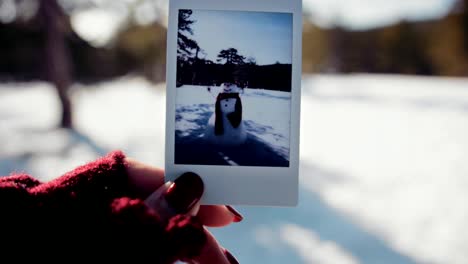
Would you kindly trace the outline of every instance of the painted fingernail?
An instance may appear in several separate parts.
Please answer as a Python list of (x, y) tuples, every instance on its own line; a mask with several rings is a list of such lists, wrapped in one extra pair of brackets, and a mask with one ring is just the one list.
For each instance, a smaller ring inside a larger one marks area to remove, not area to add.
[(226, 257), (231, 264), (239, 264), (239, 262), (237, 260), (228, 250), (225, 249), (223, 250)]
[(204, 185), (202, 179), (198, 175), (194, 173), (189, 172), (184, 174), (177, 178), (167, 191), (165, 197), (170, 207), (171, 207), (178, 213), (185, 213), (189, 211), (200, 199), (203, 193), (204, 189)]
[(237, 222), (241, 222), (243, 220), (243, 216), (235, 209), (232, 206), (226, 205), (226, 207), (234, 216), (234, 220), (232, 221)]

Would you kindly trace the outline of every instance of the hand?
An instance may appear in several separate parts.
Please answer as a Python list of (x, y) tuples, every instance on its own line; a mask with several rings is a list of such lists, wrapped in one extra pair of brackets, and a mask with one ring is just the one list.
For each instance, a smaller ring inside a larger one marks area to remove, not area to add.
[[(129, 158), (126, 159), (128, 173), (131, 186), (145, 200), (147, 205), (163, 215), (167, 213), (167, 208), (160, 204), (160, 199), (165, 192), (170, 188), (171, 183), (164, 183), (164, 171), (160, 169), (152, 167)], [(192, 215), (196, 215), (203, 225), (210, 227), (220, 227), (228, 225), (234, 222), (238, 222), (242, 220), (242, 216), (233, 208), (229, 206), (200, 206), (198, 201), (193, 197), (201, 196), (201, 193), (197, 194), (193, 193), (191, 195), (195, 200), (195, 204), (188, 206), (184, 206), (190, 203), (185, 201), (180, 203), (182, 206), (178, 207), (188, 207), (183, 209), (177, 208), (182, 210), (189, 209), (187, 213)], [(238, 263), (236, 259), (225, 249), (221, 247), (212, 234), (205, 228), (205, 232), (207, 237), (207, 242), (198, 258), (193, 260), (199, 263), (216, 263), (225, 264)], [(198, 185), (196, 182), (191, 184)], [(203, 186), (200, 191), (203, 192)]]

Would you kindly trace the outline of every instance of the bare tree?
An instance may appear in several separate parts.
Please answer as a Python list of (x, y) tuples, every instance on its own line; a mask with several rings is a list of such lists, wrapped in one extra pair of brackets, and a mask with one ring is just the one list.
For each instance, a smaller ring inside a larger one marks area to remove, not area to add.
[(40, 4), (38, 14), (42, 21), (43, 25), (43, 29), (45, 34), (44, 39), (45, 69), (46, 79), (55, 86), (62, 108), (62, 114), (60, 124), (61, 127), (66, 128), (72, 128), (72, 107), (68, 92), (71, 81), (71, 67), (69, 51), (66, 44), (65, 37), (66, 33), (70, 27), (68, 19), (61, 7), (57, 2), (57, 0), (40, 0)]

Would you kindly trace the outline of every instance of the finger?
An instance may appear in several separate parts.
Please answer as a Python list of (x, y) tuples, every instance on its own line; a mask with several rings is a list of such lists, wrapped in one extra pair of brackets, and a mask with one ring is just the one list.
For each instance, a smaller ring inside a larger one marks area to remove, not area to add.
[(239, 264), (239, 262), (227, 249), (223, 249), (223, 252), (228, 260), (231, 264)]
[(190, 214), (195, 215), (198, 213), (200, 200), (204, 190), (203, 181), (199, 176), (193, 173), (185, 173), (173, 182), (168, 182), (162, 185), (145, 200), (146, 205), (156, 211), (163, 221), (167, 221), (174, 216), (178, 214)]
[(149, 166), (140, 162), (130, 158), (126, 158), (127, 167), (127, 171), (129, 178), (129, 182), (131, 186), (139, 197), (144, 198), (148, 196), (161, 186), (164, 184), (164, 171), (161, 169)]
[(202, 250), (200, 255), (194, 259), (197, 263), (204, 264), (218, 263), (221, 264), (238, 264), (238, 261), (226, 250), (221, 247), (216, 240), (212, 234), (205, 228), (205, 232), (207, 240)]
[(187, 213), (188, 215), (195, 216), (197, 215), (199, 211), (201, 206), (200, 204), (200, 200), (199, 199)]
[(239, 222), (243, 220), (243, 216), (236, 210), (232, 206), (208, 205), (202, 205), (197, 215), (200, 220), (204, 225), (212, 227), (220, 227), (228, 225), (234, 222)]

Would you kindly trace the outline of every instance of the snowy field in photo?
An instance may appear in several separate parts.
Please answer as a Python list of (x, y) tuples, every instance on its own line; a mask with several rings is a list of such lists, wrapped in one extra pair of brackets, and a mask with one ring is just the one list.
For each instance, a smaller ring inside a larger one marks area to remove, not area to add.
[[(224, 155), (235, 164), (243, 166), (281, 166), (285, 167), (289, 166), (290, 105), (291, 93), (286, 92), (247, 88), (240, 94), (243, 111), (243, 121), (248, 135), (246, 143), (242, 146), (223, 150)], [(209, 92), (206, 86), (196, 86), (184, 85), (176, 90), (175, 151), (175, 161), (184, 160), (189, 162), (199, 156), (202, 149), (206, 158), (190, 164), (219, 165), (230, 165), (223, 159), (215, 159), (222, 147), (207, 144), (205, 134), (208, 121), (215, 111), (216, 95), (221, 92), (221, 87), (211, 87)], [(188, 157), (179, 157), (183, 155)]]
[[(468, 205), (468, 79), (433, 78), (373, 75), (320, 75), (304, 77), (302, 94), (300, 199), (298, 208), (270, 208), (238, 207), (245, 217), (243, 222), (220, 229), (211, 229), (223, 244), (243, 263), (289, 263), (340, 264), (411, 263), (468, 264)], [(12, 83), (0, 84), (0, 174), (6, 175), (12, 171), (24, 171), (42, 180), (50, 180), (80, 164), (87, 162), (113, 149), (122, 149), (130, 156), (159, 167), (164, 166), (165, 85), (153, 85), (138, 77), (129, 77), (91, 86), (74, 86), (72, 90), (77, 130), (72, 132), (54, 128), (59, 119), (59, 105), (52, 86), (40, 82), (28, 84)]]

